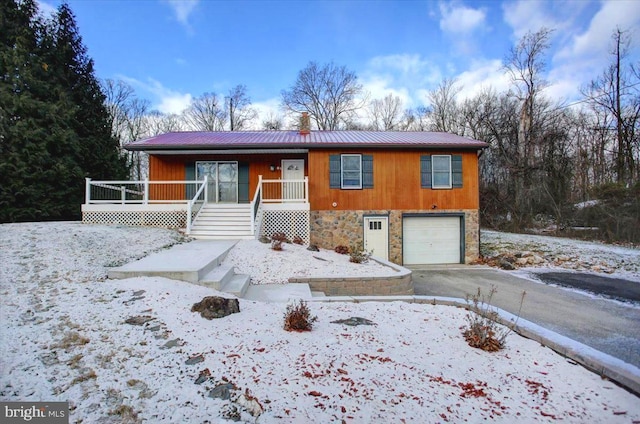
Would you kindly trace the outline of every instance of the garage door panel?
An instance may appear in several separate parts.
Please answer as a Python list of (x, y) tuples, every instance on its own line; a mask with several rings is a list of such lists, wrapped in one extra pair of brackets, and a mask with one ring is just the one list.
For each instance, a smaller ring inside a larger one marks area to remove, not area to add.
[(404, 217), (403, 222), (403, 262), (408, 265), (417, 264), (427, 264), (460, 263), (460, 217)]

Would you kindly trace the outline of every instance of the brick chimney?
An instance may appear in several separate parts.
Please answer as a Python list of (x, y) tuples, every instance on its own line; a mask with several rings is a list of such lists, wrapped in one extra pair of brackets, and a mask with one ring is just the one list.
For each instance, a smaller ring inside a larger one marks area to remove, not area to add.
[(300, 129), (299, 131), (300, 135), (309, 135), (310, 133), (310, 119), (308, 115), (308, 112), (302, 112), (302, 114), (300, 118)]

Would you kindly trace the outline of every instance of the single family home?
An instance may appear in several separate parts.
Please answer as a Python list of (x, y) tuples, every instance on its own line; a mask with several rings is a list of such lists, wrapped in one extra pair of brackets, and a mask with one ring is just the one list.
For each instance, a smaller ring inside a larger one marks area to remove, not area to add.
[(309, 117), (303, 113), (300, 131), (257, 131), (173, 132), (152, 137), (125, 145), (126, 150), (148, 153), (148, 179), (143, 181), (94, 181), (87, 178), (86, 201), (82, 208), (84, 222), (183, 227), (191, 236), (206, 238), (251, 238), (283, 231), (288, 237), (329, 249), (342, 245), (350, 247), (360, 244), (374, 255), (398, 264), (409, 265), (448, 263), (468, 263), (479, 256), (479, 179), (478, 159), (487, 143), (451, 134), (436, 132), (317, 131), (309, 130)]

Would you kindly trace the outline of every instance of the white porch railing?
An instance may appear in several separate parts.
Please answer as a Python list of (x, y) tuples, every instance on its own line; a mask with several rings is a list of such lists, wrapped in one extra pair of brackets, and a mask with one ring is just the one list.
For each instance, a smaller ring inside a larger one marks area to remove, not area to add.
[[(208, 180), (186, 181), (96, 181), (86, 178), (86, 193), (85, 202), (82, 206), (83, 222), (93, 223), (155, 226), (185, 229), (187, 234), (191, 233), (194, 223), (208, 200)], [(254, 195), (249, 205), (251, 213), (251, 235), (255, 236), (278, 231), (286, 232), (290, 237), (299, 236), (308, 242), (309, 236), (309, 213), (308, 176), (301, 180), (264, 180), (260, 174)]]
[(308, 190), (308, 176), (301, 180), (263, 180), (260, 175), (258, 187), (262, 194), (262, 203), (285, 203), (289, 202), (304, 203), (309, 203)]
[[(206, 180), (184, 181), (152, 181), (148, 180), (132, 181), (95, 181), (86, 177), (85, 196), (85, 204), (120, 204), (124, 205), (131, 204), (159, 204), (180, 203), (185, 204), (194, 199), (195, 193), (201, 192), (203, 187), (206, 187)], [(203, 193), (206, 197), (206, 189)]]

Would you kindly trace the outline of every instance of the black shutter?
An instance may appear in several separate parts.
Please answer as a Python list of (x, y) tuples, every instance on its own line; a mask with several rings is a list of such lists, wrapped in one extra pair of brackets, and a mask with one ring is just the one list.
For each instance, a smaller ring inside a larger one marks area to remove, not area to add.
[(452, 183), (452, 188), (459, 188), (463, 187), (462, 170), (462, 155), (452, 155), (451, 158)]
[[(196, 171), (194, 162), (187, 162), (185, 165), (185, 180), (192, 181), (196, 180)], [(186, 184), (186, 200), (191, 200), (195, 195), (197, 189), (195, 184), (191, 183), (192, 184)]]
[(249, 203), (249, 163), (238, 163), (238, 203)]
[(363, 189), (369, 189), (373, 188), (373, 155), (362, 155), (361, 159), (362, 167), (362, 185)]
[(341, 188), (341, 155), (329, 155), (329, 162), (330, 184), (330, 188)]
[(432, 175), (431, 160), (431, 156), (427, 155), (423, 155), (425, 156), (421, 156), (420, 160), (421, 184), (421, 188), (432, 188)]

